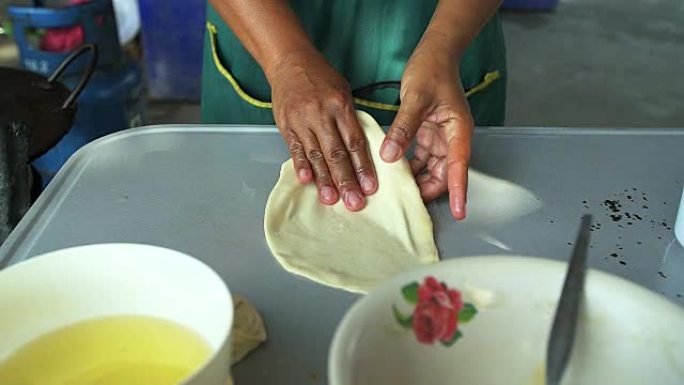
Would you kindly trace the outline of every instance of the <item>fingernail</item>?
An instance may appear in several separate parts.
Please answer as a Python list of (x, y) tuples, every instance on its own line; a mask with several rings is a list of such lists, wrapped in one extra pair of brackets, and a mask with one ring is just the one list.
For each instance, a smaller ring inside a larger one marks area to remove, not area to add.
[(368, 176), (362, 176), (361, 179), (361, 187), (364, 192), (371, 192), (375, 188), (375, 184), (374, 179)]
[(305, 169), (300, 169), (298, 172), (298, 176), (301, 181), (308, 181), (312, 178), (312, 174), (311, 170)]
[(330, 202), (335, 200), (335, 196), (336, 192), (335, 191), (332, 187), (326, 186), (321, 189), (321, 194), (324, 200)]
[(395, 161), (398, 157), (400, 152), (400, 148), (395, 142), (391, 141), (386, 141), (381, 150), (381, 157), (386, 161)]
[(354, 209), (360, 207), (363, 203), (363, 199), (358, 192), (350, 192), (346, 194), (346, 199), (347, 206)]
[(455, 218), (460, 220), (465, 218), (465, 205), (463, 202), (459, 202), (459, 201), (457, 196), (451, 196), (450, 203), (450, 205), (452, 209), (452, 213)]

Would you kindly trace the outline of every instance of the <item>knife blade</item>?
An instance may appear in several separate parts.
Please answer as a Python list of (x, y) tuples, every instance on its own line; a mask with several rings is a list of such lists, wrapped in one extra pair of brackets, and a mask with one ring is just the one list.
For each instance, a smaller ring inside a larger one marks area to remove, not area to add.
[(571, 354), (575, 336), (581, 301), (583, 297), (587, 260), (587, 252), (590, 239), (590, 229), (592, 221), (592, 215), (583, 215), (573, 251), (567, 270), (563, 287), (554, 318), (547, 346), (546, 365), (546, 385), (559, 385), (561, 381)]

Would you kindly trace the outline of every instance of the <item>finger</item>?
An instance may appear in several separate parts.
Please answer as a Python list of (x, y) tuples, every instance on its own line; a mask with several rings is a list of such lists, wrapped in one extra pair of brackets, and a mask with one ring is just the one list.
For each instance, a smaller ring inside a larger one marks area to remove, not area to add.
[(433, 177), (428, 173), (422, 173), (424, 174), (420, 174), (416, 179), (417, 184), (419, 185), (431, 179)]
[(413, 174), (416, 175), (425, 168), (427, 164), (430, 157), (430, 153), (426, 149), (419, 145), (415, 148), (413, 157), (409, 163)]
[(472, 131), (472, 125), (466, 124), (455, 130), (453, 137), (449, 141), (449, 147), (447, 155), (447, 184), (449, 192), (449, 198), (452, 215), (459, 220), (465, 218), (466, 214), (467, 185), (468, 183), (468, 166), (470, 155), (470, 150)]
[(366, 137), (359, 123), (353, 108), (348, 108), (342, 116), (338, 117), (337, 122), (339, 133), (348, 151), (357, 180), (364, 194), (369, 195), (377, 191), (378, 183), (372, 159), (370, 153)]
[(310, 131), (306, 131), (306, 133), (299, 135), (305, 151), (306, 157), (312, 167), (316, 185), (318, 190), (321, 203), (331, 205), (337, 202), (339, 198), (339, 194), (335, 187), (329, 170), (327, 166), (323, 152), (314, 133)]
[(425, 201), (431, 201), (442, 195), (447, 190), (446, 169), (446, 160), (443, 158), (437, 160), (430, 168), (430, 172), (420, 177), (418, 183), (422, 199)]
[(333, 181), (346, 207), (351, 211), (357, 211), (362, 209), (365, 204), (365, 199), (358, 183), (356, 175), (352, 167), (349, 154), (341, 138), (336, 125), (334, 121), (323, 122), (323, 127), (316, 131), (317, 137), (319, 142)]
[(310, 164), (306, 156), (306, 153), (302, 144), (294, 131), (286, 129), (286, 140), (288, 144), (288, 148), (291, 155), (296, 174), (299, 181), (304, 184), (310, 183), (313, 179), (313, 172)]
[(394, 162), (401, 158), (410, 145), (418, 129), (424, 120), (428, 113), (429, 103), (426, 99), (419, 96), (408, 96), (403, 99), (398, 112), (386, 136), (381, 148), (381, 158), (387, 162)]
[[(428, 171), (431, 173), (437, 172), (436, 170), (438, 166), (442, 166), (444, 165), (443, 158), (440, 158), (433, 156), (429, 158), (427, 166)], [(444, 167), (440, 167), (444, 172), (446, 171)], [(446, 175), (441, 175), (439, 176), (444, 176), (442, 177), (446, 178)]]
[(420, 194), (421, 192), (421, 197), (425, 202), (429, 202), (436, 199), (442, 195), (446, 190), (446, 183), (444, 180), (438, 179), (427, 174), (427, 178), (419, 184)]

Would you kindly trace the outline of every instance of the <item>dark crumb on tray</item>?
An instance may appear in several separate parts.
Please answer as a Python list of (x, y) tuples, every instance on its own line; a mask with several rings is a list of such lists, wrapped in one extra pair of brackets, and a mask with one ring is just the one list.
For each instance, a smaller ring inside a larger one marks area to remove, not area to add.
[(617, 200), (605, 200), (603, 203), (604, 207), (605, 206), (611, 211), (615, 213), (619, 212), (620, 211), (619, 209), (621, 206), (619, 201)]

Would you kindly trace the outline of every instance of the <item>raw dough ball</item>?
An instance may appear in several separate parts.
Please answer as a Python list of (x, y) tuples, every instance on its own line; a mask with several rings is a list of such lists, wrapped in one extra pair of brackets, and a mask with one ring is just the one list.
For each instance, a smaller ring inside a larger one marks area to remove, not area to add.
[(254, 307), (245, 299), (238, 295), (233, 295), (234, 311), (234, 321), (232, 331), (232, 352), (231, 356), (232, 360), (232, 365), (240, 361), (251, 352), (256, 349), (259, 345), (265, 341), (267, 337), (265, 327), (262, 318)]

